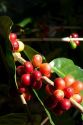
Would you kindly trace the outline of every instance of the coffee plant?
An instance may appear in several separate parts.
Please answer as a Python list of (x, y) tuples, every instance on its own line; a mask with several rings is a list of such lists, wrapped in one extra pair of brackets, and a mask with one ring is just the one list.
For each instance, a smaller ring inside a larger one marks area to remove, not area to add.
[[(21, 113), (18, 113), (10, 114), (5, 116), (1, 116), (0, 121), (0, 125), (6, 125), (3, 121), (4, 120), (5, 120), (7, 125), (7, 123), (13, 125), (25, 125), (23, 124), (30, 125), (42, 125), (46, 124), (55, 125), (67, 125), (65, 124), (72, 125), (76, 125), (81, 123), (83, 118), (82, 116), (83, 110), (83, 69), (75, 64), (72, 60), (68, 58), (62, 57), (55, 58), (50, 61), (47, 61), (46, 57), (40, 52), (38, 52), (30, 46), (29, 46), (28, 42), (22, 41), (22, 36), (23, 34), (24, 36), (24, 27), (21, 22), (20, 25), (14, 25), (13, 21), (7, 16), (1, 16), (0, 19), (0, 55), (1, 59), (0, 64), (1, 75), (2, 79), (0, 77), (0, 85), (2, 90), (5, 91), (3, 85), (5, 85), (8, 87), (8, 91), (6, 92), (7, 96), (7, 98), (11, 97), (13, 99), (9, 99), (17, 103), (16, 104), (15, 106), (17, 105), (21, 105), (19, 109)], [(78, 38), (78, 34), (76, 33), (71, 33), (69, 37), (70, 39), (71, 40), (67, 43), (69, 47), (69, 43), (73, 49), (75, 49), (80, 46), (80, 42), (77, 40), (72, 40), (72, 38)], [(37, 115), (34, 115), (34, 109), (34, 108), (31, 109), (30, 105), (32, 102), (36, 103), (31, 105), (36, 108), (35, 111), (39, 107), (35, 106), (37, 102), (42, 106), (40, 106), (41, 114)], [(25, 107), (23, 113), (23, 109), (22, 105)], [(23, 38), (26, 39), (26, 34)], [(44, 116), (42, 116), (42, 111), (43, 113)], [(21, 108), (22, 108), (22, 112), (21, 112)], [(17, 119), (19, 119), (19, 123)], [(25, 23), (27, 23), (26, 20)], [(19, 106), (16, 107), (19, 108)], [(11, 122), (14, 121), (14, 123)]]

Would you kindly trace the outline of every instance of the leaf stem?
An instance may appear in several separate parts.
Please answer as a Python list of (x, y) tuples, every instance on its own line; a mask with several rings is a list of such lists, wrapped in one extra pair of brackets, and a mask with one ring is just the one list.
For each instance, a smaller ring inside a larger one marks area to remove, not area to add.
[[(70, 99), (71, 103), (81, 111), (81, 113), (83, 113), (83, 109), (82, 105), (81, 105), (78, 103), (71, 97)], [(17, 53), (13, 53), (14, 58), (22, 64), (25, 64), (23, 63), (27, 61), (25, 59), (21, 57), (21, 54), (20, 57)], [(49, 84), (53, 86), (54, 86), (54, 82), (45, 76), (41, 77)], [(57, 70), (57, 71), (60, 75), (61, 71), (60, 73), (58, 69), (54, 69)], [(23, 103), (25, 103), (24, 100), (23, 101), (22, 99)], [(64, 74), (62, 74), (63, 76), (64, 78)], [(21, 98), (22, 98), (22, 97), (21, 96)]]

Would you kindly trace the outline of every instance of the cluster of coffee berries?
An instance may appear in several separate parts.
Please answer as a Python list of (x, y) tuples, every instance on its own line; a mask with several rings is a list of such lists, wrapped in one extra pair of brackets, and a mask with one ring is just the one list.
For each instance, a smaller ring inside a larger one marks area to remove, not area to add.
[[(70, 40), (70, 41), (72, 48), (77, 48), (75, 47), (79, 46), (80, 42), (81, 41), (75, 40)], [(79, 37), (77, 33), (72, 33), (70, 36), (70, 38), (78, 38)]]
[(19, 81), (21, 82), (18, 82), (18, 89), (21, 93), (25, 93), (27, 88), (27, 87), (31, 87), (35, 89), (40, 89), (42, 86), (42, 79), (43, 81), (42, 77), (43, 75), (47, 77), (49, 77), (51, 73), (51, 68), (49, 64), (47, 63), (43, 63), (43, 59), (41, 55), (39, 54), (35, 54), (37, 55), (34, 55), (31, 62), (30, 61), (26, 61), (22, 64), (24, 65), (17, 66), (16, 73), (17, 71), (17, 75), (18, 75), (20, 80)]
[(68, 75), (63, 78), (57, 77), (59, 78), (55, 78), (54, 82), (54, 86), (49, 85), (47, 84), (45, 88), (46, 93), (49, 95), (47, 99), (45, 101), (45, 105), (46, 103), (47, 107), (51, 109), (56, 115), (60, 115), (61, 114), (65, 111), (69, 110), (73, 105), (71, 103), (70, 98), (74, 99), (77, 103), (81, 103), (82, 101), (82, 96), (80, 95), (80, 91), (83, 90), (83, 83), (80, 81), (74, 79), (71, 75)]
[(20, 52), (24, 50), (24, 46), (23, 42), (18, 39), (17, 40), (17, 35), (14, 33), (10, 33), (9, 35), (9, 39), (12, 45), (12, 51), (15, 52)]

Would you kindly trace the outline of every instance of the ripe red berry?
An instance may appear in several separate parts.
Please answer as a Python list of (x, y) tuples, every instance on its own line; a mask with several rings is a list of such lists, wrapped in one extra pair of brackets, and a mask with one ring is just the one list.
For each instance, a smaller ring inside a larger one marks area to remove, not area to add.
[(30, 74), (23, 74), (21, 77), (21, 81), (23, 85), (28, 86), (30, 85), (31, 81), (30, 82), (31, 78), (30, 80)]
[(34, 66), (35, 67), (40, 67), (40, 64), (42, 64), (42, 56), (39, 54), (35, 54), (37, 55), (34, 55), (32, 59), (32, 63)]
[(64, 77), (64, 79), (66, 86), (67, 87), (71, 85), (72, 85), (75, 80), (71, 75), (68, 75)]
[(56, 89), (58, 89), (63, 90), (65, 87), (65, 80), (64, 82), (63, 78), (56, 78), (54, 81), (54, 85)]
[(44, 75), (48, 77), (51, 72), (51, 68), (49, 64), (47, 63), (42, 63), (40, 66), (40, 72)]
[(38, 81), (33, 81), (32, 86), (33, 88), (38, 90), (39, 89), (42, 87), (42, 80)]
[(10, 44), (12, 44), (13, 50), (14, 52), (18, 50), (19, 49), (19, 45), (17, 41), (14, 41)]
[(32, 97), (30, 93), (25, 93), (27, 92), (23, 93), (23, 95), (26, 101), (30, 101)]
[(18, 36), (14, 33), (10, 33), (9, 36), (9, 40), (12, 42), (16, 41), (17, 37)]
[(64, 110), (69, 110), (71, 107), (71, 103), (69, 99), (64, 98), (64, 99), (60, 101), (61, 108)]
[(58, 116), (62, 115), (64, 111), (63, 110), (60, 105), (59, 102), (58, 102), (55, 108), (52, 109), (54, 110), (52, 110), (56, 116)]
[(62, 90), (56, 89), (58, 90), (55, 90), (53, 94), (55, 99), (59, 101), (63, 99), (64, 97), (64, 92)]
[(78, 38), (79, 37), (77, 33), (73, 33), (70, 35), (74, 38)]
[[(79, 37), (77, 33), (72, 33), (70, 37), (73, 38), (78, 38)], [(75, 42), (77, 46), (80, 44), (80, 41), (76, 40), (73, 41)]]
[(16, 69), (16, 73), (20, 76), (24, 74), (25, 73), (24, 66), (20, 65), (22, 66), (18, 66)]
[(66, 98), (71, 98), (69, 97), (73, 96), (74, 92), (74, 89), (71, 87), (67, 87), (64, 89), (64, 93)]
[(33, 66), (31, 62), (27, 61), (24, 63), (24, 68), (26, 73), (32, 73), (33, 71)]
[(21, 93), (25, 93), (26, 91), (27, 90), (23, 87), (21, 87), (17, 90)]
[(55, 89), (54, 86), (52, 86), (48, 84), (45, 86), (45, 90), (48, 95), (53, 95), (54, 89)]
[[(58, 102), (53, 96), (50, 96), (45, 100), (44, 104), (45, 102), (45, 104), (48, 108), (53, 109), (57, 106)], [(49, 102), (49, 100), (50, 100), (50, 101)]]
[(76, 102), (81, 103), (82, 101), (82, 96), (79, 94), (74, 94), (72, 97)]
[(42, 79), (42, 75), (40, 71), (36, 70), (34, 70), (32, 74), (32, 78), (34, 81), (38, 81)]
[(74, 89), (74, 93), (80, 93), (81, 90), (83, 90), (83, 83), (80, 81), (76, 81), (70, 86)]

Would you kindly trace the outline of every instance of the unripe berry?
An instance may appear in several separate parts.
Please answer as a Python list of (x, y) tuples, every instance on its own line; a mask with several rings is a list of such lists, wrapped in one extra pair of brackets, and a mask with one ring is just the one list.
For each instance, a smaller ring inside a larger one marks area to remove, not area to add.
[(59, 101), (63, 99), (64, 97), (64, 92), (62, 90), (56, 89), (58, 90), (55, 90), (53, 94), (55, 99)]
[(27, 61), (24, 63), (24, 68), (26, 73), (32, 73), (33, 71), (33, 66), (31, 62)]
[(66, 87), (68, 87), (73, 84), (73, 82), (76, 80), (70, 75), (68, 75), (64, 77), (64, 82), (65, 80)]
[(30, 82), (31, 78), (30, 80), (30, 74), (23, 74), (21, 77), (21, 81), (23, 85), (28, 86), (30, 85), (31, 81)]
[(60, 101), (61, 108), (64, 110), (69, 110), (71, 107), (71, 103), (69, 99), (64, 98), (64, 99)]
[(24, 50), (24, 43), (22, 41), (18, 40), (17, 40), (19, 47), (17, 51), (20, 52)]
[(79, 81), (75, 81), (71, 86), (74, 90), (75, 95), (77, 92), (77, 94), (80, 93), (81, 90), (83, 90), (83, 83)]
[(12, 42), (16, 41), (17, 37), (18, 36), (14, 33), (10, 33), (9, 36), (9, 40)]
[(63, 90), (65, 87), (65, 80), (64, 82), (63, 78), (56, 78), (54, 81), (54, 85), (56, 89), (58, 89)]
[[(72, 38), (78, 38), (79, 37), (77, 33), (73, 33), (69, 36)], [(78, 46), (80, 43), (80, 41), (76, 40), (74, 40), (74, 43)]]
[(64, 93), (66, 98), (71, 98), (69, 97), (73, 96), (74, 92), (74, 89), (71, 87), (67, 87), (64, 89)]
[(82, 96), (79, 94), (74, 94), (72, 97), (76, 102), (81, 103), (82, 101)]
[(39, 69), (42, 74), (48, 77), (51, 72), (51, 68), (49, 64), (50, 63), (43, 63), (40, 65), (40, 69)]
[(32, 59), (32, 63), (34, 66), (35, 67), (40, 67), (40, 64), (42, 64), (42, 56), (39, 54), (35, 54), (37, 55), (34, 55)]

